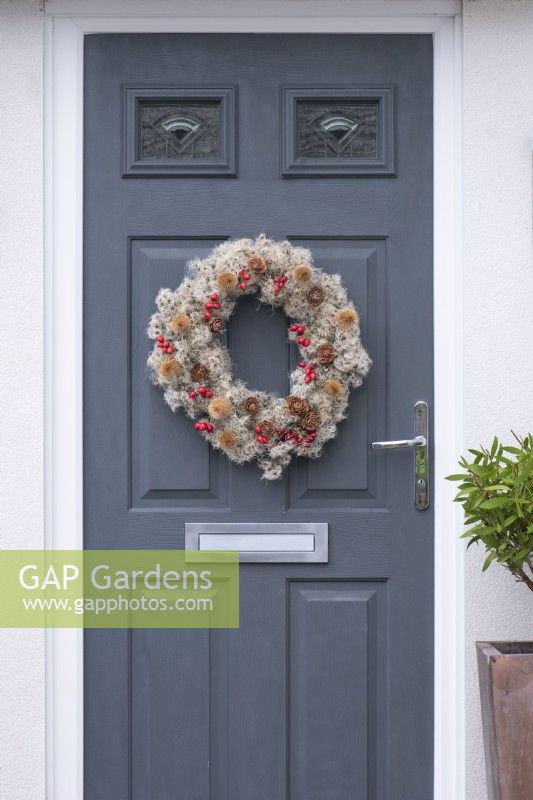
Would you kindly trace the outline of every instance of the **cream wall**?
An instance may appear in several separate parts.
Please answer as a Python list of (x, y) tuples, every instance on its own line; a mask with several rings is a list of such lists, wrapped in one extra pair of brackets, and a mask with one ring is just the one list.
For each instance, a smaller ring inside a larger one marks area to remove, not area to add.
[[(489, 441), (495, 432), (508, 439), (510, 427), (519, 432), (533, 431), (533, 362), (532, 155), (529, 137), (533, 136), (533, 2), (529, 0), (466, 0), (464, 7), (464, 381), (465, 437), (467, 446)], [(480, 573), (482, 553), (471, 548), (466, 561), (466, 605), (467, 701), (466, 730), (467, 800), (486, 800), (474, 644), (475, 639), (533, 638), (533, 593), (514, 582), (502, 569), (494, 566), (484, 575)]]
[[(533, 429), (533, 371), (532, 156), (528, 139), (533, 133), (533, 0), (466, 0), (464, 11), (464, 178), (465, 250), (464, 273), (465, 341), (464, 370), (465, 445), (489, 440), (495, 431), (505, 437), (510, 427), (522, 432)], [(43, 546), (42, 469), (42, 17), (40, 0), (0, 0), (0, 317), (0, 548)], [(44, 800), (44, 639), (40, 632), (0, 631), (0, 800)], [(494, 566), (483, 577), (480, 572), (481, 553), (470, 552), (467, 558), (466, 595), (467, 706), (467, 800), (486, 800), (483, 758), (473, 641), (482, 638), (533, 638), (533, 597)]]
[[(42, 548), (43, 544), (43, 377), (42, 250), (43, 241), (42, 108), (42, 22), (41, 3), (36, 0), (0, 0), (0, 433), (0, 548)], [(44, 796), (44, 647), (42, 631), (0, 630), (0, 800), (42, 800)]]

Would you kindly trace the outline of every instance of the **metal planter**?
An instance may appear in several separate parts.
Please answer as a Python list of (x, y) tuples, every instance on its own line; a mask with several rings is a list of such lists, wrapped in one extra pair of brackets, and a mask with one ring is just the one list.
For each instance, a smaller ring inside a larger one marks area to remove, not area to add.
[(489, 800), (532, 800), (533, 796), (533, 642), (477, 642), (477, 649), (488, 793)]

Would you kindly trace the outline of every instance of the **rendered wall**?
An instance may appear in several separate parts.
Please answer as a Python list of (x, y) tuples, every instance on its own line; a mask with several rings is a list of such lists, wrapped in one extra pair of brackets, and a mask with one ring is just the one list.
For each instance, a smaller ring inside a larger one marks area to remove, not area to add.
[[(0, 434), (0, 548), (43, 548), (43, 248), (42, 97), (43, 19), (39, 0), (0, 0)], [(42, 800), (44, 796), (44, 651), (42, 630), (0, 630), (0, 800)]]
[[(533, 431), (533, 360), (532, 153), (528, 137), (533, 136), (533, 2), (529, 0), (466, 0), (464, 7), (464, 423), (466, 446), (490, 441), (495, 433), (509, 439), (511, 429), (521, 433)], [(466, 684), (466, 742), (467, 800), (486, 800), (486, 791), (474, 643), (476, 639), (533, 639), (533, 594), (496, 565), (481, 575), (482, 549), (472, 547), (467, 555), (466, 578)]]

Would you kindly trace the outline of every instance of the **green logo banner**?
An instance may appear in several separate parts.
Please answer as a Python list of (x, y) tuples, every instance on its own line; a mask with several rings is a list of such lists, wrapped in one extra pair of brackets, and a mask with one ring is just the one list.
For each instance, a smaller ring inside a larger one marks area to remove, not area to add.
[(0, 628), (235, 628), (239, 626), (239, 554), (235, 552), (119, 550), (52, 551), (0, 550)]

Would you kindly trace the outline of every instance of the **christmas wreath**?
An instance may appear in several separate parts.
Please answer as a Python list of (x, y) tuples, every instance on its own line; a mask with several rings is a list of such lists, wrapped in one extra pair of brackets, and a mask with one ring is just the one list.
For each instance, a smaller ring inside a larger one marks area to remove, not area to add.
[[(286, 242), (276, 242), (261, 235), (255, 241), (243, 239), (218, 245), (206, 259), (190, 261), (187, 275), (177, 290), (161, 289), (156, 298), (158, 310), (151, 318), (147, 333), (155, 342), (147, 362), (153, 382), (163, 388), (165, 401), (174, 412), (181, 407), (193, 420), (197, 431), (236, 463), (257, 461), (265, 479), (278, 479), (294, 455), (316, 458), (320, 455), (324, 444), (336, 435), (336, 426), (346, 415), (349, 387), (359, 387), (371, 363), (360, 341), (359, 316), (338, 275), (329, 274), (313, 266), (310, 251)], [(254, 390), (233, 376), (230, 354), (220, 338), (240, 296), (257, 293), (258, 300), (272, 307), (281, 308), (292, 321), (288, 328), (289, 339), (299, 347), (302, 360), (290, 376), (290, 394), (285, 398)]]

